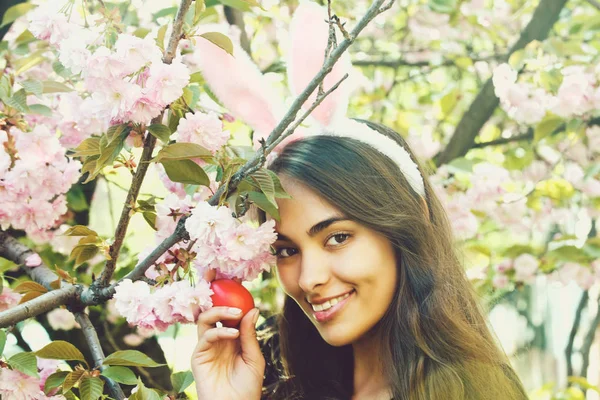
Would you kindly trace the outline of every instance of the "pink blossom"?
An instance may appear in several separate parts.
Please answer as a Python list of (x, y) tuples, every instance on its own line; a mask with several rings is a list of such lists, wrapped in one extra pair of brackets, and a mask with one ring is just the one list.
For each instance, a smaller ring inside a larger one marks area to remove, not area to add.
[(39, 358), (38, 356), (37, 361), (38, 372), (40, 377), (39, 382), (39, 386), (40, 390), (44, 390), (44, 385), (48, 377), (57, 371), (60, 364), (60, 360), (47, 359)]
[(409, 135), (407, 139), (413, 152), (421, 159), (426, 160), (431, 159), (434, 155), (438, 153), (441, 147), (441, 143), (433, 139), (432, 133), (431, 129), (425, 129), (420, 135), (415, 133), (411, 128)]
[(17, 305), (18, 305), (21, 299), (22, 295), (13, 291), (10, 287), (4, 287), (0, 295), (0, 312), (4, 311)]
[(144, 66), (150, 63), (161, 63), (162, 53), (160, 49), (156, 44), (149, 36), (143, 39), (129, 34), (120, 34), (115, 44), (116, 57), (121, 60), (127, 60), (123, 73), (126, 75), (133, 73), (139, 70)]
[(125, 344), (131, 347), (136, 347), (140, 345), (144, 342), (145, 339), (139, 335), (135, 334), (136, 333), (133, 333), (123, 336), (123, 340)]
[(30, 267), (36, 267), (40, 265), (41, 265), (42, 261), (38, 253), (33, 253), (26, 258), (25, 262), (25, 266)]
[(535, 275), (537, 271), (539, 265), (539, 261), (533, 255), (525, 253), (520, 255), (514, 260), (515, 278), (517, 281), (521, 281), (526, 283), (530, 283)]
[(583, 193), (589, 197), (594, 198), (600, 197), (600, 180), (591, 178), (590, 178), (586, 180), (585, 180), (581, 186), (579, 187), (582, 193)]
[(149, 76), (146, 84), (147, 94), (152, 101), (163, 106), (167, 105), (178, 99), (183, 93), (183, 88), (188, 84), (190, 73), (187, 67), (180, 60), (176, 59), (171, 64), (167, 64), (160, 62), (156, 62), (151, 65), (149, 69)]
[(63, 7), (56, 2), (49, 1), (43, 5), (40, 6), (28, 13), (28, 19), (30, 23), (29, 29), (34, 36), (41, 40), (48, 40), (52, 45), (56, 45), (64, 39), (68, 37), (72, 27), (65, 14), (58, 11)]
[(492, 285), (497, 289), (503, 289), (507, 288), (510, 282), (509, 278), (505, 275), (501, 273), (497, 273), (499, 274), (495, 274), (492, 280)]
[(512, 259), (507, 258), (503, 258), (499, 263), (494, 266), (495, 271), (499, 273), (504, 273), (513, 268), (513, 263)]
[(129, 279), (124, 279), (116, 288), (114, 298), (116, 301), (115, 306), (119, 313), (126, 318), (130, 324), (134, 324), (145, 318), (150, 314), (152, 314), (152, 305), (150, 285), (143, 281), (138, 281), (134, 282)]
[(40, 379), (26, 375), (19, 371), (6, 368), (0, 368), (0, 398), (14, 400), (46, 400), (50, 399), (55, 400), (65, 400), (64, 396), (60, 395), (50, 397), (46, 396), (42, 390), (40, 390)]
[(212, 206), (206, 202), (200, 202), (192, 212), (191, 216), (185, 221), (185, 226), (191, 238), (203, 243), (213, 243), (217, 238), (217, 236), (221, 236), (227, 231), (235, 227), (235, 223), (230, 210), (226, 207), (222, 206), (218, 207)]
[(588, 142), (588, 148), (592, 151), (598, 153), (600, 153), (600, 126), (596, 125), (592, 126), (591, 126), (586, 129), (586, 134)]
[(216, 114), (210, 113), (194, 112), (196, 113), (186, 113), (184, 118), (180, 120), (177, 131), (178, 135), (178, 141), (183, 142), (189, 142), (198, 144), (208, 149), (214, 153), (227, 143), (230, 137), (230, 133), (223, 130), (223, 124)]
[(563, 69), (564, 78), (557, 95), (557, 103), (553, 109), (553, 112), (560, 116), (565, 117), (580, 116), (592, 110), (594, 105), (592, 100), (594, 96), (594, 87), (596, 80), (593, 74), (586, 73), (583, 67), (574, 67)]
[(48, 321), (53, 330), (63, 330), (67, 331), (72, 329), (76, 327), (80, 328), (79, 324), (76, 321), (74, 316), (71, 312), (66, 309), (62, 308), (57, 308), (47, 313), (47, 317)]

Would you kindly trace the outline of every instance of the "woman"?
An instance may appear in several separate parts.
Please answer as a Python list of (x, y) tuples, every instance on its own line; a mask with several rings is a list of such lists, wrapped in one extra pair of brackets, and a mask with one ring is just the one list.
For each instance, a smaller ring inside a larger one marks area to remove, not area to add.
[[(281, 217), (275, 226), (279, 236), (274, 246), (277, 257), (276, 275), (286, 295), (282, 314), (277, 319), (278, 339), (285, 376), (262, 393), (264, 399), (351, 399), (356, 400), (527, 399), (522, 385), (503, 353), (497, 346), (453, 247), (453, 239), (444, 210), (405, 142), (398, 134), (381, 125), (353, 121), (337, 132), (302, 139), (287, 145), (270, 167), (280, 178), (291, 199), (277, 199)], [(199, 399), (261, 399), (265, 362), (255, 331), (255, 311), (242, 318), (239, 333), (213, 327), (218, 320), (238, 318), (219, 306), (200, 314), (198, 331), (199, 342), (191, 360)], [(337, 300), (322, 304), (331, 296)]]

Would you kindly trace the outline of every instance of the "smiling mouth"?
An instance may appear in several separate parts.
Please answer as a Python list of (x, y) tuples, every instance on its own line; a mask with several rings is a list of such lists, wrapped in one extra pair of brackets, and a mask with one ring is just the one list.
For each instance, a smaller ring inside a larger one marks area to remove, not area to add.
[(354, 289), (349, 294), (339, 301), (330, 307), (324, 310), (319, 311), (313, 310), (313, 317), (319, 322), (323, 323), (331, 320), (338, 315), (343, 308), (353, 297), (356, 292)]

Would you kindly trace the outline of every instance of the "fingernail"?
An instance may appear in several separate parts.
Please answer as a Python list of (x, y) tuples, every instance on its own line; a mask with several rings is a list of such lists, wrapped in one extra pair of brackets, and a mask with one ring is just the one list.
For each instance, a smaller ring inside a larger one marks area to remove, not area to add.
[(257, 322), (260, 315), (259, 309), (256, 308), (255, 314), (253, 318), (253, 324), (255, 325)]
[(241, 309), (237, 308), (230, 307), (229, 309), (228, 307), (228, 312), (231, 314), (235, 315), (239, 315), (242, 311)]
[(226, 331), (229, 333), (233, 334), (237, 334), (238, 332), (238, 330), (234, 328), (226, 328)]

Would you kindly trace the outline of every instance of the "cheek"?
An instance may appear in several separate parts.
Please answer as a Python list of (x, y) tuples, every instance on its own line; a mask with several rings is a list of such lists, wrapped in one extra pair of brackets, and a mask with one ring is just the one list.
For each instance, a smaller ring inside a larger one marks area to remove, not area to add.
[(275, 266), (275, 274), (280, 286), (285, 293), (290, 296), (294, 297), (300, 289), (298, 285), (299, 275), (298, 269), (291, 266)]

